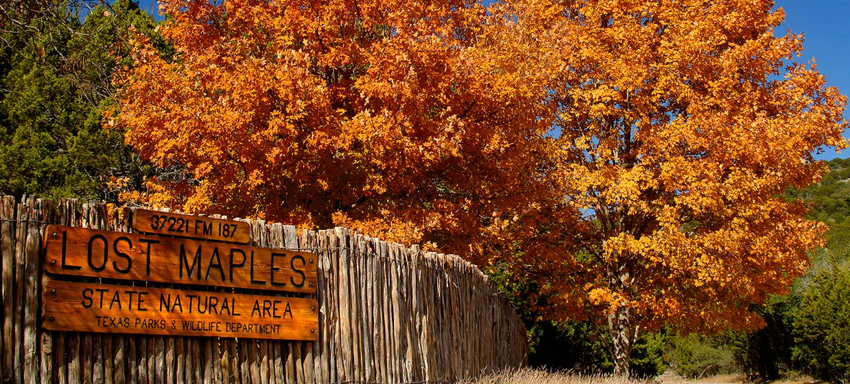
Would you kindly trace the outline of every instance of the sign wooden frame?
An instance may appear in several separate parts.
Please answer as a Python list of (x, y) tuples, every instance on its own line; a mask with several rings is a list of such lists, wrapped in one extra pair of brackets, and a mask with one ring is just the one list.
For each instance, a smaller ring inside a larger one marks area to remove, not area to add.
[(173, 289), (48, 280), (44, 286), (42, 297), (43, 302), (42, 325), (45, 330), (59, 331), (180, 336), (231, 337), (264, 339), (313, 341), (318, 339), (318, 303), (315, 299), (249, 295), (210, 291), (190, 291)]

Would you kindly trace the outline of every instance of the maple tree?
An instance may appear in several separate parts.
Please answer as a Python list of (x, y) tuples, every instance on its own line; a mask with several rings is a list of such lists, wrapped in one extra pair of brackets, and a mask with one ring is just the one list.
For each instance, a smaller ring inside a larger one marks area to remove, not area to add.
[(813, 67), (788, 63), (802, 50), (802, 36), (772, 34), (784, 17), (769, 1), (710, 1), (518, 0), (484, 5), (475, 1), (317, 1), (181, 0), (163, 2), (161, 9), (168, 17), (161, 32), (175, 48), (174, 60), (163, 59), (140, 35), (133, 68), (123, 75), (121, 107), (116, 124), (125, 127), (127, 140), (145, 158), (167, 171), (148, 181), (148, 193), (124, 197), (190, 211), (265, 218), (313, 227), (346, 225), (364, 233), (461, 254), (482, 265), (500, 259), (519, 269), (545, 271), (540, 293), (552, 303), (551, 317), (591, 318), (610, 329), (609, 345), (619, 374), (628, 372), (630, 350), (640, 334), (667, 324), (687, 332), (756, 327), (762, 322), (749, 308), (782, 291), (809, 266), (806, 252), (821, 243), (824, 226), (804, 218), (805, 205), (781, 199), (783, 190), (816, 182), (825, 167), (812, 159), (812, 151), (822, 146), (845, 147), (843, 112), (845, 100)]
[(236, 217), (264, 218), (311, 227), (342, 225), (391, 241), (422, 244), (429, 248), (460, 253), (483, 263), (494, 252), (507, 252), (516, 237), (505, 235), (506, 222), (553, 209), (539, 201), (556, 197), (534, 173), (545, 160), (545, 127), (535, 120), (545, 88), (531, 76), (532, 68), (508, 69), (511, 57), (494, 58), (493, 49), (478, 33), (488, 15), (482, 5), (474, 1), (289, 1), (285, 2), (184, 0), (162, 2), (161, 11), (169, 17), (161, 26), (162, 34), (175, 46), (175, 61), (163, 60), (142, 36), (138, 39), (134, 68), (122, 78), (122, 105), (116, 124), (127, 128), (126, 139), (145, 158), (166, 170), (148, 181), (148, 194), (128, 194), (124, 197), (192, 212), (221, 213)]
[(799, 201), (785, 201), (781, 195), (787, 188), (807, 185), (818, 180), (826, 166), (811, 157), (822, 146), (845, 148), (843, 110), (847, 99), (828, 86), (813, 64), (808, 66), (791, 62), (803, 50), (801, 35), (773, 36), (784, 17), (781, 9), (773, 11), (773, 1), (599, 1), (528, 1), (506, 6), (506, 13), (518, 16), (514, 35), (548, 51), (563, 53), (547, 71), (551, 77), (549, 107), (555, 144), (551, 156), (557, 164), (549, 174), (559, 191), (594, 224), (584, 236), (582, 252), (575, 257), (583, 266), (576, 278), (551, 280), (551, 291), (572, 293), (555, 297), (569, 308), (583, 308), (610, 329), (610, 342), (617, 373), (627, 373), (632, 345), (640, 333), (659, 329), (664, 324), (685, 332), (709, 332), (727, 328), (750, 329), (763, 324), (750, 306), (763, 304), (770, 294), (786, 292), (794, 278), (801, 276), (810, 264), (807, 252), (821, 244), (825, 225), (803, 218), (807, 208)]

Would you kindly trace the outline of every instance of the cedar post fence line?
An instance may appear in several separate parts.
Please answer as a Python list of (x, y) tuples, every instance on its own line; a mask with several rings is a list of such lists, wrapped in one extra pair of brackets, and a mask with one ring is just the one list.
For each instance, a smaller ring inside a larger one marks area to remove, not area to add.
[(233, 288), (187, 286), (139, 281), (129, 282), (95, 278), (76, 278), (89, 283), (309, 298), (318, 300), (318, 340), (314, 342), (234, 338), (108, 334), (49, 331), (41, 328), (41, 293), (50, 276), (41, 272), (43, 231), (51, 224), (131, 233), (131, 208), (112, 208), (100, 202), (63, 199), (58, 202), (24, 196), (20, 201), (5, 195), (0, 202), (0, 274), (2, 278), (0, 352), (0, 380), (4, 383), (35, 384), (93, 383), (97, 384), (210, 383), (256, 384), (387, 383), (448, 383), (503, 369), (525, 366), (527, 353), (525, 328), (508, 302), (475, 266), (455, 255), (440, 254), (364, 236), (344, 228), (298, 231), (295, 226), (239, 219), (252, 227), (250, 245), (315, 253), (318, 272), (316, 294), (287, 293)]

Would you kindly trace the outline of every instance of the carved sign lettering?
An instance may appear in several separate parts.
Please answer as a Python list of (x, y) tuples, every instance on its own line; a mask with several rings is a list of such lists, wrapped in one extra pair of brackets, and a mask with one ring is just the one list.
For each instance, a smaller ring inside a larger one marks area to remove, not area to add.
[(45, 232), (45, 248), (44, 271), (54, 274), (156, 282), (308, 293), (316, 293), (316, 256), (310, 253), (174, 238), (95, 230), (52, 225)]
[(134, 212), (132, 225), (135, 230), (145, 233), (160, 234), (214, 240), (247, 244), (250, 240), (250, 229), (247, 223), (229, 220), (153, 211), (139, 209)]
[(290, 340), (318, 340), (317, 301), (312, 299), (269, 296), (260, 296), (204, 291), (195, 291), (86, 283), (51, 280), (44, 286), (42, 324), (45, 329), (56, 331), (141, 334), (150, 335), (230, 337)]

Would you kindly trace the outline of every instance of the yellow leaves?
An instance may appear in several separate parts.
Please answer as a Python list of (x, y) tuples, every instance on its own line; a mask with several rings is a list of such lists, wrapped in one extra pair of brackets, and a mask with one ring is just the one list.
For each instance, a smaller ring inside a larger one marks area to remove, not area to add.
[[(395, 218), (388, 220), (354, 220), (341, 212), (336, 212), (333, 216), (334, 224), (338, 226), (344, 226), (367, 235), (379, 238), (386, 241), (410, 245), (415, 244), (421, 244), (421, 248), (426, 251), (431, 251), (436, 250), (436, 246), (430, 242), (423, 242), (423, 233), (416, 226), (411, 223)], [(392, 213), (388, 211), (381, 212), (386, 216), (392, 216)]]
[(112, 191), (126, 190), (128, 186), (129, 181), (129, 177), (117, 177), (110, 175), (109, 179), (106, 183), (107, 188)]
[(600, 288), (596, 288), (591, 290), (588, 294), (589, 299), (592, 304), (597, 305), (601, 305), (608, 306), (612, 312), (614, 310), (619, 306), (619, 302), (609, 290)]
[(128, 194), (122, 197), (154, 205), (288, 222), (310, 229), (344, 225), (371, 236), (460, 254), (483, 265), (496, 260), (551, 272), (540, 288), (555, 304), (553, 315), (597, 318), (625, 305), (639, 314), (643, 325), (653, 327), (671, 321), (697, 330), (731, 325), (724, 317), (738, 316), (737, 326), (751, 326), (759, 321), (735, 305), (762, 301), (766, 292), (779, 292), (808, 265), (804, 253), (821, 242), (823, 227), (803, 220), (804, 208), (776, 197), (786, 188), (818, 180), (823, 167), (811, 163), (811, 150), (823, 145), (845, 148), (844, 96), (828, 87), (813, 65), (783, 68), (782, 60), (802, 50), (800, 36), (773, 37), (772, 30), (783, 17), (765, 2), (696, 1), (579, 2), (568, 16), (556, 1), (521, 0), (459, 7), (421, 1), (357, 1), (328, 1), (305, 8), (293, 3), (181, 0), (161, 5), (172, 18), (161, 31), (180, 54), (180, 60), (165, 62), (141, 35), (135, 43), (135, 66), (120, 76), (123, 93), (115, 125), (127, 127), (126, 137), (143, 158), (174, 172), (169, 179), (149, 180), (147, 194)]

